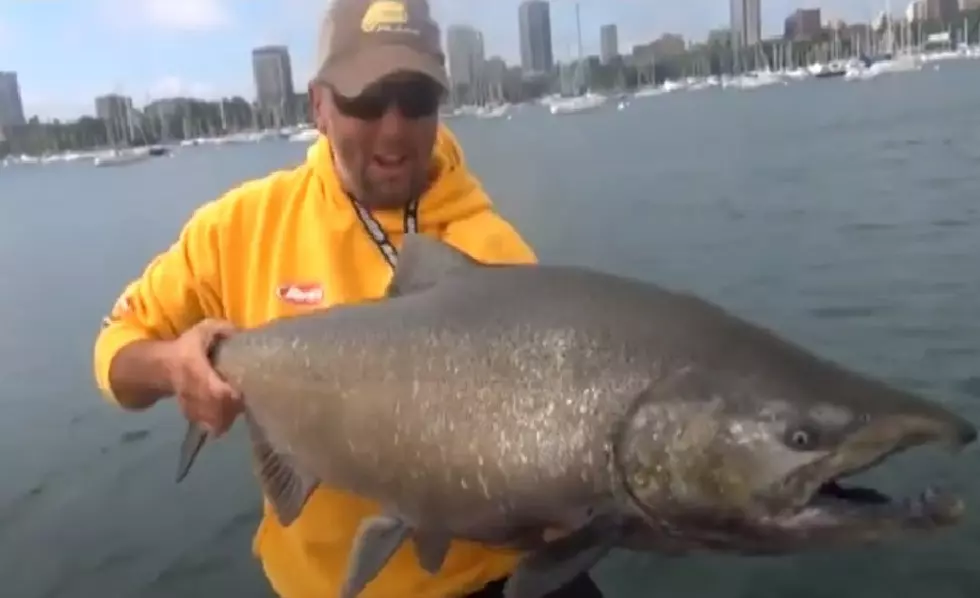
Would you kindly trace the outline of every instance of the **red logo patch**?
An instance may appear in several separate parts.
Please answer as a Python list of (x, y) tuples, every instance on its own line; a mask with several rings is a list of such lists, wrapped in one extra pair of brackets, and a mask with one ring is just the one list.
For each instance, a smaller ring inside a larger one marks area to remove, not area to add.
[(279, 286), (276, 290), (276, 296), (281, 300), (289, 304), (305, 306), (313, 306), (321, 304), (324, 298), (324, 293), (322, 285), (313, 283), (308, 283), (304, 284), (288, 284)]

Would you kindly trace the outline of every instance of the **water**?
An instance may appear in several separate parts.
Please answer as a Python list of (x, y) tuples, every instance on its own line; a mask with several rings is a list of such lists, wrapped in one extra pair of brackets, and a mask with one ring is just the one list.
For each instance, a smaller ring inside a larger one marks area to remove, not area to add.
[[(454, 121), (470, 162), (501, 208), (533, 243), (544, 260), (587, 264), (688, 288), (835, 359), (943, 400), (976, 420), (980, 395), (980, 200), (980, 91), (976, 65), (943, 65), (943, 69), (858, 83), (823, 81), (745, 92), (704, 92), (638, 100), (622, 113), (614, 110), (559, 118), (521, 114), (510, 121)], [(106, 406), (92, 389), (90, 348), (101, 319), (127, 281), (172, 240), (194, 208), (241, 180), (298, 162), (305, 153), (300, 144), (269, 144), (193, 150), (127, 168), (97, 169), (82, 164), (0, 171), (0, 540), (1, 594), (15, 598), (106, 596), (268, 596), (266, 585), (249, 547), (261, 505), (240, 430), (209, 448), (182, 486), (172, 482), (182, 425), (172, 404), (136, 416)], [(775, 559), (617, 557), (602, 565), (596, 574), (610, 596), (696, 595), (702, 598), (830, 597), (835, 595), (959, 597), (980, 592), (980, 573), (974, 573), (980, 526), (974, 518), (952, 533), (879, 549)], [(975, 453), (952, 464), (928, 452), (882, 474), (891, 484), (913, 489), (937, 475), (980, 503)]]

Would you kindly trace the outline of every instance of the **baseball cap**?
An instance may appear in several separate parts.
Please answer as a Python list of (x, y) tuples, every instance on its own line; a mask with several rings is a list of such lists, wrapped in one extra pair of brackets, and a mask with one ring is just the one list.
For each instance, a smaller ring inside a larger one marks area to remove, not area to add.
[(400, 71), (416, 72), (429, 77), (448, 90), (448, 79), (438, 26), (432, 18), (427, 0), (333, 0), (321, 24), (318, 42), (318, 68), (316, 79), (332, 86), (343, 96), (357, 97), (369, 86), (387, 76)]

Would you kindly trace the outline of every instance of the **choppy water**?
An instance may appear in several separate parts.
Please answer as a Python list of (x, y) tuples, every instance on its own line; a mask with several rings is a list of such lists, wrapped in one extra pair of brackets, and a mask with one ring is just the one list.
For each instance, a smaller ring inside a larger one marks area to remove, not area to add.
[[(682, 94), (636, 101), (629, 109), (557, 118), (533, 110), (508, 121), (455, 121), (469, 160), (497, 201), (547, 260), (589, 264), (693, 290), (838, 360), (946, 401), (973, 418), (980, 412), (980, 70), (966, 65), (943, 65), (943, 69), (858, 83), (823, 81), (746, 92)], [(151, 255), (169, 244), (192, 209), (240, 180), (301, 160), (304, 147), (283, 143), (182, 151), (178, 156), (115, 170), (78, 165), (0, 171), (0, 553), (0, 595), (20, 598), (110, 596), (266, 596), (265, 582), (249, 551), (260, 503), (240, 432), (211, 448), (181, 487), (172, 483), (181, 425), (172, 405), (137, 416), (119, 413), (100, 402), (91, 379), (91, 345), (100, 320), (127, 279), (136, 275)], [(600, 566), (598, 577), (611, 596), (697, 595), (702, 598), (874, 596), (975, 596), (980, 590), (980, 527), (975, 516), (956, 532), (881, 549), (775, 559), (617, 557)], [(935, 475), (958, 486), (980, 506), (976, 453), (953, 464), (910, 457), (884, 475), (893, 484), (915, 487)]]

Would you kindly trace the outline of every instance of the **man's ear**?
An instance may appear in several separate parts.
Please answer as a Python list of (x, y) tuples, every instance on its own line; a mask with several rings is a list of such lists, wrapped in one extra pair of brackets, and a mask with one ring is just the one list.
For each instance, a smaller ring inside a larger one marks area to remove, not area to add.
[(310, 114), (310, 120), (319, 131), (326, 136), (327, 132), (327, 122), (326, 115), (328, 111), (328, 106), (327, 104), (330, 100), (324, 86), (311, 82), (308, 87)]

